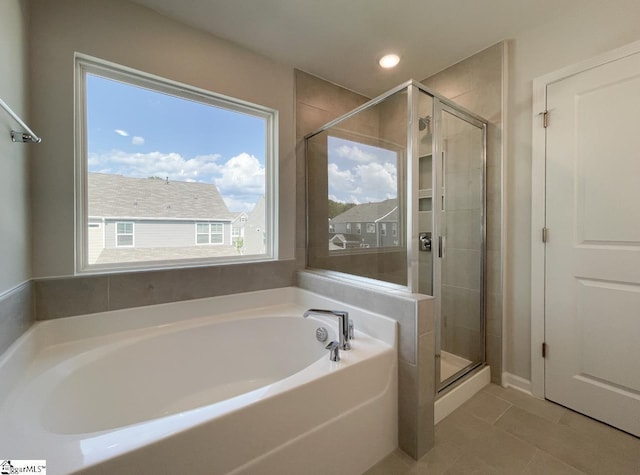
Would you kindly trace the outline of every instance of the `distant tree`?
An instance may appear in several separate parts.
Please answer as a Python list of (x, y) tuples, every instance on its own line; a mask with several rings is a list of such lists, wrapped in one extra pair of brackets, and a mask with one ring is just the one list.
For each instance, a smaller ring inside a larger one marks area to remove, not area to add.
[(343, 203), (334, 201), (330, 199), (328, 201), (328, 217), (331, 219), (341, 214), (357, 205), (354, 203)]

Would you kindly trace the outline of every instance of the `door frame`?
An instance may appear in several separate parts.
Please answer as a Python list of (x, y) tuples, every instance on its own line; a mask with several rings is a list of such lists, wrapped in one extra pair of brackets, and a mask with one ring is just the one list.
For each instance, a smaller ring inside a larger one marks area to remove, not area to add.
[[(532, 203), (531, 226), (531, 392), (535, 397), (545, 398), (545, 363), (542, 354), (542, 345), (545, 340), (545, 245), (542, 240), (542, 230), (546, 225), (546, 131), (541, 114), (547, 110), (547, 87), (552, 84), (594, 68), (640, 52), (640, 40), (627, 45), (539, 77), (533, 80), (532, 141)], [(553, 111), (549, 110), (548, 125), (553, 125)], [(549, 239), (553, 239), (553, 230), (549, 231)]]

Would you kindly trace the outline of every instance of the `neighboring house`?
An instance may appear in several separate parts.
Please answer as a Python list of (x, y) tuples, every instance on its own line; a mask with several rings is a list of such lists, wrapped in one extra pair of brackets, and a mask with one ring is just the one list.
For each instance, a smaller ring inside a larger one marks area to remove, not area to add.
[(237, 255), (237, 251), (232, 242), (232, 223), (243, 215), (230, 212), (215, 185), (195, 182), (183, 182), (154, 178), (131, 178), (120, 175), (88, 173), (88, 214), (89, 264), (143, 260), (164, 260), (167, 252), (186, 258), (216, 255)]
[(252, 210), (247, 215), (247, 219), (244, 226), (244, 239), (243, 254), (251, 255), (256, 254), (264, 254), (266, 251), (266, 238), (265, 225), (266, 221), (265, 210), (265, 199), (262, 195)]
[(397, 246), (399, 242), (398, 231), (398, 212), (397, 199), (390, 199), (380, 202), (360, 204), (353, 207), (329, 220), (329, 249), (384, 247)]

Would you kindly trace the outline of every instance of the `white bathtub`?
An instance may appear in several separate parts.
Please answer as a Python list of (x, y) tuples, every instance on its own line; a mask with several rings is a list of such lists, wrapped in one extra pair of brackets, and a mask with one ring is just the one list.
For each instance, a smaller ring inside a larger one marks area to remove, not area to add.
[[(96, 314), (37, 323), (0, 358), (0, 458), (46, 459), (48, 473), (135, 473), (270, 474), (277, 473), (360, 474), (397, 446), (396, 329), (394, 321), (294, 288), (288, 288)], [(315, 337), (315, 329), (323, 325), (336, 340), (337, 320), (326, 317), (301, 318), (302, 312), (310, 307), (348, 309), (357, 329), (352, 351), (341, 352), (341, 362), (329, 362), (328, 352)]]

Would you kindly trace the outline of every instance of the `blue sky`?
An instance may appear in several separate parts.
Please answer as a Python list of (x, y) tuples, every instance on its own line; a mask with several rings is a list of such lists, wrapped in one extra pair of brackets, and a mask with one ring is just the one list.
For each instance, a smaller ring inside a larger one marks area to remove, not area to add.
[(360, 204), (371, 202), (377, 202), (392, 198), (397, 198), (397, 153), (391, 150), (328, 135), (327, 139), (328, 143), (328, 160), (329, 198), (335, 201)]
[(134, 177), (158, 176), (176, 181), (196, 181), (216, 184), (231, 211), (249, 211), (264, 192), (265, 178), (265, 120), (258, 117), (226, 110), (125, 84), (93, 75), (87, 75), (87, 127), (89, 171), (124, 175)]

